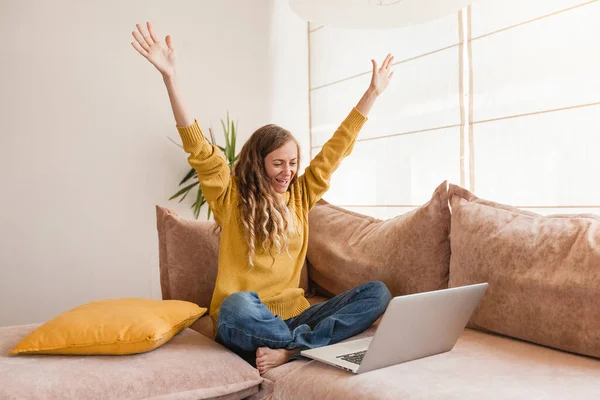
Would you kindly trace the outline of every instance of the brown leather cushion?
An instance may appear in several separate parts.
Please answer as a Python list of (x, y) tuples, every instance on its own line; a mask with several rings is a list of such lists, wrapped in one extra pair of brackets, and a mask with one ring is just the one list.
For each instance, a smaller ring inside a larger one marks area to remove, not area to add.
[(448, 204), (447, 183), (443, 182), (435, 191), (430, 201), (421, 207), (410, 212), (385, 221), (359, 214), (322, 202), (313, 208), (309, 214), (310, 233), (307, 257), (310, 263), (310, 277), (319, 287), (332, 294), (338, 294), (371, 280), (381, 280), (387, 285), (393, 295), (400, 295), (447, 288), (450, 253), (449, 233), (450, 215)]
[(489, 287), (469, 323), (470, 327), (487, 330), (560, 349), (600, 358), (600, 216), (588, 215), (564, 215), (544, 216), (478, 198), (473, 194), (459, 186), (451, 185), (449, 191), (452, 210), (451, 241), (452, 251), (449, 286), (453, 287), (488, 281)]

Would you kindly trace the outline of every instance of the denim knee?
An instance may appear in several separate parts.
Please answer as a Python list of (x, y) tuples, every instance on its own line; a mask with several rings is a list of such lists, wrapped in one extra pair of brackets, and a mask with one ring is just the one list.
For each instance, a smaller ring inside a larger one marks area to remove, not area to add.
[(260, 303), (258, 296), (255, 292), (234, 292), (226, 297), (219, 309), (218, 325), (225, 323), (231, 326), (239, 324), (244, 325), (249, 321), (245, 321), (245, 317), (251, 317), (253, 306), (258, 302)]
[(255, 351), (258, 347), (285, 348), (292, 338), (289, 328), (281, 318), (274, 315), (260, 300), (256, 292), (236, 292), (226, 297), (221, 305), (217, 325), (217, 341), (222, 344), (240, 354)]
[(392, 298), (391, 294), (384, 282), (378, 281), (373, 281), (366, 283), (370, 292), (371, 292), (373, 297), (379, 299), (379, 303), (381, 308), (381, 314), (385, 311), (388, 305)]

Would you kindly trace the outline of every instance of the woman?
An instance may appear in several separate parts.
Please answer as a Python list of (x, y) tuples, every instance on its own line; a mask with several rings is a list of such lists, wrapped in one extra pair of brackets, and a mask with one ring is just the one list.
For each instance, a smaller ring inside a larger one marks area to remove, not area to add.
[(209, 313), (214, 323), (216, 340), (232, 350), (257, 367), (261, 374), (294, 358), (299, 358), (299, 350), (332, 344), (365, 331), (384, 311), (391, 298), (388, 288), (381, 282), (369, 282), (334, 297), (327, 302), (310, 306), (298, 284), (308, 245), (308, 212), (328, 189), (331, 175), (353, 148), (354, 142), (376, 99), (387, 87), (393, 74), (390, 70), (393, 58), (389, 53), (378, 70), (376, 62), (372, 59), (373, 71), (369, 87), (356, 106), (306, 169), (301, 177), (297, 175), (300, 158), (300, 148), (296, 139), (286, 130), (274, 125), (267, 125), (255, 131), (243, 146), (232, 175), (219, 149), (206, 141), (197, 123), (185, 106), (177, 80), (175, 50), (170, 36), (166, 36), (164, 45), (156, 36), (149, 21), (145, 28), (138, 23), (132, 46), (160, 71), (166, 85), (176, 122), (190, 165), (197, 171), (204, 195), (214, 213), (215, 219), (221, 230), (217, 279)]

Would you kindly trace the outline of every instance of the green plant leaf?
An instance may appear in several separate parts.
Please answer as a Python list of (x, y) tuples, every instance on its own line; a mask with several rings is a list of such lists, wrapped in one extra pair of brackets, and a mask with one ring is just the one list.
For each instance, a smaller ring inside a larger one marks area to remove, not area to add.
[(211, 210), (210, 205), (208, 208), (207, 219), (210, 219), (211, 214)]
[(175, 194), (168, 199), (171, 200), (179, 196), (187, 191), (188, 191), (195, 186), (199, 184), (199, 182), (197, 181), (185, 187), (180, 190)]
[(225, 156), (228, 157), (228, 154), (227, 149), (229, 149), (230, 145), (228, 133), (228, 132), (229, 116), (227, 119), (227, 126), (225, 123), (221, 118), (221, 122), (225, 138), (226, 143), (225, 148)]
[(189, 190), (186, 192), (185, 193), (178, 202), (181, 203), (191, 191), (192, 190)]
[(224, 147), (220, 146), (217, 146), (223, 153), (226, 157), (227, 155), (227, 151)]
[(194, 214), (196, 219), (198, 219), (201, 207), (207, 201), (204, 199), (203, 192), (201, 186), (199, 186), (198, 189), (196, 200), (192, 206), (194, 210)]
[(235, 162), (235, 158), (237, 158), (237, 156), (235, 156), (236, 147), (237, 135), (237, 122), (235, 127), (232, 123), (232, 155), (231, 160), (232, 158)]
[(234, 123), (235, 122), (231, 121), (231, 125), (230, 134), (231, 135), (230, 140), (230, 146), (228, 159), (230, 160), (233, 159), (235, 151), (234, 140), (235, 128)]
[(194, 168), (191, 168), (190, 172), (189, 170), (188, 172), (183, 179), (179, 184), (180, 185), (181, 185), (191, 178), (198, 174), (197, 173)]

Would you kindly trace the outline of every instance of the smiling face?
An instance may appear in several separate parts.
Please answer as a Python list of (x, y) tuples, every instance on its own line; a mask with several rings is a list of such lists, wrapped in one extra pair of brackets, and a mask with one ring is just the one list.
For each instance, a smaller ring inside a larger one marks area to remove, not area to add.
[(285, 144), (268, 154), (264, 159), (265, 170), (270, 181), (275, 191), (281, 194), (286, 192), (292, 180), (296, 175), (298, 168), (298, 148), (296, 144), (293, 140), (289, 140)]

